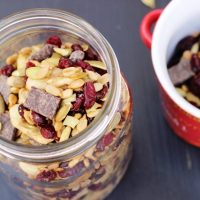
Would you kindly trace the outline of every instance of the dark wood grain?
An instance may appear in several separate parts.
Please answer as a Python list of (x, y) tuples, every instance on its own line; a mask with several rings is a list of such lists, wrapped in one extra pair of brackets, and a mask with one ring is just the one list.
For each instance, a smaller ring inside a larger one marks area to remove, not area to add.
[[(67, 10), (83, 17), (99, 29), (109, 41), (113, 47), (118, 57), (122, 70), (125, 74), (133, 91), (134, 97), (134, 155), (130, 166), (126, 175), (115, 191), (108, 197), (108, 200), (186, 200), (200, 200), (200, 150), (185, 143), (175, 136), (170, 129), (163, 118), (158, 92), (150, 57), (150, 52), (145, 48), (141, 42), (139, 34), (139, 27), (142, 17), (150, 10), (141, 4), (140, 0), (86, 0), (82, 1), (74, 0), (19, 0), (21, 1), (11, 0), (7, 1), (3, 0), (0, 3), (0, 18), (25, 8), (42, 7), (49, 7)], [(3, 179), (0, 179), (0, 184), (1, 200), (12, 200), (17, 199), (15, 193), (10, 192)], [(170, 0), (157, 0), (157, 7), (164, 7)]]

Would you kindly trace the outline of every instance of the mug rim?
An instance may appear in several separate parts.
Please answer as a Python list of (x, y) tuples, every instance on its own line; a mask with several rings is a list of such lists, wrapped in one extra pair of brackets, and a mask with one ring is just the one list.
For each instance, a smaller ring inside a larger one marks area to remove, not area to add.
[(164, 90), (169, 96), (181, 109), (197, 118), (200, 118), (200, 109), (196, 107), (189, 102), (185, 99), (176, 91), (175, 87), (172, 83), (168, 73), (164, 75), (163, 70), (163, 69), (167, 68), (167, 64), (166, 62), (164, 67), (161, 67), (162, 63), (160, 60), (160, 57), (159, 57), (157, 52), (161, 51), (158, 47), (160, 35), (163, 33), (163, 24), (165, 24), (165, 21), (169, 20), (168, 15), (169, 17), (169, 13), (175, 13), (173, 12), (179, 5), (180, 7), (180, 3), (183, 3), (182, 0), (173, 0), (175, 1), (171, 1), (163, 11), (155, 27), (152, 40), (152, 46), (151, 53), (154, 71), (155, 71), (157, 79), (159, 80), (159, 82)]

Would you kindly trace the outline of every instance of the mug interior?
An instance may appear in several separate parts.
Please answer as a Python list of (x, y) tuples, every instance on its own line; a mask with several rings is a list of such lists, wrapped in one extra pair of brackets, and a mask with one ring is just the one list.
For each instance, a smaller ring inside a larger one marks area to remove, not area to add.
[(152, 58), (155, 72), (160, 83), (163, 88), (175, 103), (179, 105), (182, 109), (200, 119), (200, 110), (191, 104), (177, 93), (174, 86), (171, 81), (167, 69), (167, 65), (168, 61), (172, 55), (175, 48), (178, 42), (183, 38), (196, 32), (200, 32), (200, 0), (181, 1), (183, 0), (173, 0), (164, 10), (157, 23), (154, 31), (152, 45)]

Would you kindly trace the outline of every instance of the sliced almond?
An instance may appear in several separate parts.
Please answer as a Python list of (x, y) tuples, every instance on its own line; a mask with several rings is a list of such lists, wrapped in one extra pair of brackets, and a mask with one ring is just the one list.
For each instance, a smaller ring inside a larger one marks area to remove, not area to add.
[(96, 80), (100, 83), (102, 83), (104, 85), (109, 82), (110, 77), (108, 73), (105, 74), (98, 78), (100, 79)]
[(39, 89), (45, 89), (47, 84), (45, 80), (35, 80), (28, 78), (26, 82), (26, 87), (29, 91), (31, 88), (31, 87), (35, 87)]
[(69, 126), (74, 129), (79, 122), (79, 120), (74, 117), (70, 116), (67, 116), (64, 121), (63, 124), (67, 126)]
[(77, 130), (80, 132), (87, 128), (87, 120), (85, 114), (80, 120), (77, 126)]
[(7, 80), (7, 84), (12, 87), (14, 87), (23, 88), (25, 85), (25, 79), (22, 77), (10, 76)]
[(71, 95), (72, 97), (73, 91), (72, 89), (67, 89), (63, 91), (62, 94), (62, 98), (65, 99), (70, 97)]
[(55, 120), (59, 122), (63, 120), (66, 116), (70, 110), (71, 106), (71, 104), (66, 104), (62, 106), (58, 111), (56, 115)]
[(48, 74), (49, 72), (49, 68), (45, 67), (31, 67), (26, 70), (26, 75), (30, 78), (36, 80), (45, 78)]
[(18, 54), (14, 53), (16, 54), (14, 54), (10, 56), (6, 59), (6, 64), (10, 65), (14, 65), (16, 63), (18, 56)]
[(70, 136), (71, 132), (71, 129), (68, 125), (62, 132), (61, 134), (60, 141), (61, 142), (68, 140)]
[(68, 87), (72, 89), (74, 89), (82, 87), (85, 83), (82, 79), (78, 79), (78, 80), (73, 81)]
[(63, 86), (71, 84), (73, 81), (72, 79), (65, 77), (55, 77), (50, 79), (46, 82), (54, 86), (59, 87), (63, 87)]
[(97, 73), (89, 70), (86, 70), (86, 74), (87, 73), (89, 78), (93, 81), (97, 81), (100, 77), (101, 76)]
[(20, 74), (23, 74), (21, 75), (25, 76), (25, 72), (27, 60), (27, 57), (21, 54), (19, 54), (17, 60), (17, 68)]
[(51, 94), (55, 96), (61, 96), (62, 92), (61, 94), (61, 90), (56, 87), (51, 85), (47, 85), (45, 89), (47, 93)]
[(64, 48), (66, 49), (60, 48), (54, 48), (54, 51), (59, 54), (63, 56), (68, 56), (72, 53), (72, 49), (70, 48)]
[(86, 60), (84, 61), (88, 63), (92, 66), (100, 69), (106, 70), (106, 66), (105, 65), (102, 61), (90, 60)]
[(0, 97), (0, 114), (4, 113), (5, 111), (5, 103), (3, 98), (1, 94)]
[(98, 92), (102, 90), (103, 88), (103, 84), (101, 83), (94, 83), (95, 91)]

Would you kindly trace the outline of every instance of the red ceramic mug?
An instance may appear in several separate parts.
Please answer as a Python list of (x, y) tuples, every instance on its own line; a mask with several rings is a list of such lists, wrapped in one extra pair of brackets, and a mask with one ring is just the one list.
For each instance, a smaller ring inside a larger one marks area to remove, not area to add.
[[(182, 38), (195, 32), (200, 32), (200, 8), (200, 4), (199, 0), (181, 1), (183, 0), (172, 0), (169, 4), (164, 10), (161, 9), (152, 11), (144, 17), (141, 26), (140, 30), (142, 39), (145, 45), (149, 48), (151, 48), (152, 59), (155, 72), (158, 80), (160, 92), (161, 99), (164, 110), (165, 116), (169, 124), (177, 135), (187, 142), (200, 148), (200, 110), (191, 104), (183, 98), (176, 92), (175, 88), (170, 80), (167, 70), (167, 62), (172, 54), (177, 44)], [(151, 28), (154, 23), (156, 23), (153, 35), (152, 37)]]

